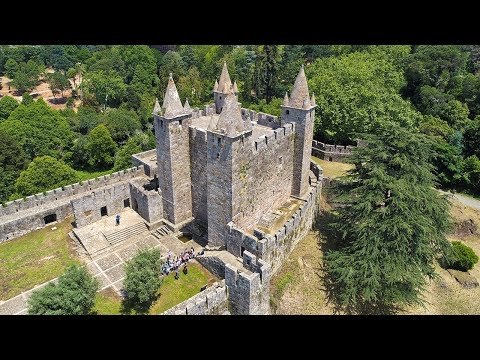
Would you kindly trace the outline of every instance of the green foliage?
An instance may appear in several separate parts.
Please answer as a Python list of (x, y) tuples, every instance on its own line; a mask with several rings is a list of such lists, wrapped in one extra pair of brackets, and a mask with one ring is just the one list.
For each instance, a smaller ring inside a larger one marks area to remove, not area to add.
[(465, 131), (463, 139), (464, 143), (464, 151), (467, 156), (475, 155), (480, 158), (480, 116), (473, 121), (468, 125)]
[(65, 273), (59, 277), (58, 284), (50, 283), (43, 288), (33, 292), (28, 302), (28, 313), (31, 315), (85, 315), (90, 314), (95, 302), (95, 296), (99, 286), (98, 281), (92, 277), (84, 267), (74, 265), (66, 269)]
[(5, 96), (1, 98), (0, 99), (0, 122), (7, 119), (11, 113), (12, 112), (19, 106), (19, 104), (16, 100), (16, 99), (10, 96)]
[(99, 168), (104, 169), (109, 168), (113, 165), (115, 154), (117, 147), (110, 134), (109, 130), (102, 124), (92, 130), (87, 136), (85, 148), (88, 158), (88, 164), (97, 169)]
[(312, 65), (306, 68), (310, 91), (315, 93), (316, 101), (318, 106), (316, 111), (315, 136), (321, 140), (328, 142), (348, 144), (353, 142), (359, 133), (370, 133), (380, 124), (394, 118), (396, 122), (407, 128), (417, 125), (421, 119), (421, 115), (413, 109), (409, 102), (401, 98), (399, 91), (405, 84), (402, 73), (393, 62), (388, 60), (383, 53), (380, 55), (356, 52), (338, 57), (330, 57), (316, 60)]
[(40, 74), (43, 70), (43, 67), (32, 60), (30, 60), (26, 63), (23, 62), (19, 64), (17, 70), (13, 74), (11, 85), (19, 91), (17, 92), (23, 93), (31, 90), (37, 85)]
[(363, 136), (369, 146), (357, 148), (351, 158), (354, 168), (335, 185), (335, 192), (338, 196), (336, 200), (342, 204), (338, 209), (336, 225), (339, 235), (338, 247), (325, 255), (325, 270), (328, 275), (327, 284), (333, 291), (332, 296), (338, 306), (352, 312), (384, 313), (406, 305), (422, 303), (421, 294), (426, 284), (426, 277), (431, 278), (435, 275), (434, 263), (437, 257), (447, 251), (448, 245), (445, 235), (451, 226), (448, 201), (433, 188), (432, 166), (428, 163), (432, 154), (430, 141), (423, 135), (404, 129), (395, 122), (381, 124), (373, 134)]
[(30, 105), (33, 101), (34, 101), (32, 96), (27, 92), (24, 92), (22, 96), (22, 101), (21, 103), (26, 106)]
[(6, 61), (5, 66), (5, 74), (8, 78), (13, 79), (13, 76), (14, 78), (16, 72), (18, 71), (19, 67), (18, 63), (14, 59), (10, 58)]
[(105, 108), (109, 105), (116, 105), (124, 95), (126, 90), (126, 86), (121, 76), (115, 70), (98, 70), (100, 71), (88, 72), (86, 73), (82, 84), (85, 92), (85, 96), (93, 95), (98, 104), (102, 104)]
[(474, 194), (480, 194), (480, 160), (475, 154), (466, 158), (464, 162), (464, 174), (465, 178), (466, 188), (471, 190)]
[(277, 116), (281, 115), (281, 106), (283, 102), (283, 98), (273, 98), (269, 104), (266, 103), (266, 100), (262, 99), (258, 103), (249, 105), (248, 108), (256, 111), (265, 113)]
[(118, 143), (120, 143), (127, 140), (129, 136), (133, 135), (136, 131), (141, 129), (141, 124), (139, 120), (138, 116), (134, 111), (123, 109), (108, 109), (105, 113), (103, 117), (103, 122), (108, 129), (114, 140)]
[(462, 271), (467, 271), (472, 269), (479, 259), (473, 250), (473, 249), (458, 241), (452, 241), (452, 249), (451, 254), (449, 260), (448, 258), (449, 268), (450, 268)]
[(127, 262), (125, 269), (126, 276), (123, 285), (126, 294), (126, 298), (124, 306), (125, 309), (134, 309), (139, 313), (146, 313), (157, 297), (157, 294), (161, 284), (160, 274), (162, 262), (159, 249), (151, 249), (149, 250), (142, 250), (133, 258)]
[(15, 183), (15, 188), (17, 193), (23, 196), (27, 196), (68, 185), (80, 181), (75, 171), (63, 162), (49, 156), (41, 156), (35, 158), (29, 165), (26, 170), (22, 171)]
[(129, 168), (133, 166), (131, 157), (133, 154), (140, 153), (142, 150), (138, 144), (132, 139), (129, 139), (126, 144), (121, 147), (118, 151), (115, 156), (115, 160), (114, 171), (118, 171)]
[(54, 97), (58, 94), (61, 93), (63, 98), (65, 90), (71, 89), (70, 88), (70, 82), (67, 77), (63, 74), (59, 72), (53, 72), (55, 73), (50, 73), (48, 74), (46, 79), (48, 83)]
[(22, 148), (15, 139), (3, 131), (0, 131), (0, 203), (7, 201), (9, 197), (14, 191), (14, 184), (21, 171), (27, 166), (27, 158)]
[(49, 107), (41, 98), (27, 106), (22, 104), (15, 109), (10, 115), (8, 119), (0, 123), (0, 130), (3, 130), (15, 138), (22, 147), (31, 160), (36, 156), (47, 155), (58, 158), (61, 158), (70, 147), (74, 138), (74, 134), (70, 128), (66, 119), (60, 112)]
[(85, 106), (81, 106), (78, 110), (77, 115), (77, 122), (74, 128), (74, 130), (84, 135), (85, 135), (89, 132), (94, 128), (99, 125), (101, 121), (99, 113), (93, 108)]
[(66, 102), (66, 107), (71, 109), (72, 108), (74, 107), (74, 99), (71, 97), (69, 97)]

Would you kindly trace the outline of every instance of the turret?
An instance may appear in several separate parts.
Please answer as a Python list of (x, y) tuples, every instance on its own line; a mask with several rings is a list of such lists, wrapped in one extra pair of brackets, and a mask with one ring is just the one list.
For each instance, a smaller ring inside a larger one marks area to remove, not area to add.
[(232, 84), (228, 70), (226, 62), (224, 62), (220, 78), (218, 82), (216, 80), (214, 87), (214, 98), (216, 110), (216, 114), (220, 114), (224, 105), (226, 96), (232, 91), (236, 95), (238, 92), (237, 88), (236, 83)]

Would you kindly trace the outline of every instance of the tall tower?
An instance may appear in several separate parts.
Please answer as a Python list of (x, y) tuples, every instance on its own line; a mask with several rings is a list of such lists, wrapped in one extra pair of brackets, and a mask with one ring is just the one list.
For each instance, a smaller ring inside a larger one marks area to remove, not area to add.
[(174, 225), (190, 219), (192, 216), (191, 177), (190, 170), (189, 143), (189, 126), (191, 122), (191, 112), (187, 101), (185, 109), (182, 105), (171, 73), (170, 75), (162, 107), (156, 102), (154, 110), (154, 119), (156, 142), (159, 186), (162, 193), (162, 197), (164, 213), (164, 218)]
[(207, 131), (207, 197), (208, 219), (208, 234), (209, 244), (216, 246), (228, 246), (227, 241), (228, 224), (241, 211), (240, 207), (242, 203), (240, 200), (242, 183), (238, 176), (239, 170), (248, 161), (249, 157), (244, 155), (251, 150), (251, 143), (252, 125), (249, 119), (242, 120), (240, 105), (232, 89), (226, 95), (220, 116), (212, 116)]
[(295, 123), (294, 163), (293, 168), (292, 195), (298, 197), (303, 197), (306, 193), (309, 187), (309, 175), (314, 122), (315, 110), (316, 105), (314, 95), (310, 99), (309, 94), (308, 87), (303, 65), (302, 66), (299, 73), (296, 78), (290, 99), (286, 93), (282, 107), (282, 122), (291, 122)]
[(214, 91), (213, 89), (215, 105), (217, 114), (220, 114), (224, 105), (226, 96), (233, 90), (233, 92), (236, 96), (238, 93), (238, 91), (236, 82), (232, 84), (229, 74), (226, 62), (225, 61), (223, 67), (219, 81), (215, 80)]

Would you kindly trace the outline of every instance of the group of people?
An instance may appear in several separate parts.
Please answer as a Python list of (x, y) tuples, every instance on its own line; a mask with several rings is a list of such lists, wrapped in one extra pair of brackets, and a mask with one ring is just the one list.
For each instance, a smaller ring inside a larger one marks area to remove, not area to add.
[(179, 275), (178, 274), (178, 270), (183, 263), (183, 268), (182, 270), (184, 274), (187, 274), (188, 272), (187, 264), (189, 260), (195, 258), (195, 251), (192, 246), (190, 250), (186, 249), (178, 256), (174, 256), (173, 252), (169, 249), (166, 262), (162, 266), (161, 273), (167, 276), (170, 272), (175, 271), (175, 279), (178, 279)]

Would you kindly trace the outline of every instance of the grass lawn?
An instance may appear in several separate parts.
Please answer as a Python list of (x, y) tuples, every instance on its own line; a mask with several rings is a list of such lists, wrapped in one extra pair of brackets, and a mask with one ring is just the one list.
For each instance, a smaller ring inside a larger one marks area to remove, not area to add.
[(101, 291), (96, 294), (95, 303), (94, 310), (93, 308), (93, 313), (100, 315), (121, 315), (121, 298), (112, 288), (108, 288)]
[[(61, 275), (68, 266), (75, 263), (80, 264), (74, 252), (72, 240), (68, 237), (68, 233), (72, 228), (71, 223), (73, 218), (68, 218), (62, 222), (46, 227), (10, 241), (0, 244), (0, 300), (6, 300), (45, 282)], [(51, 230), (52, 227), (57, 227), (57, 230)]]
[(178, 304), (199, 293), (201, 287), (207, 284), (212, 285), (217, 279), (210, 272), (198, 264), (193, 262), (188, 264), (188, 274), (186, 275), (181, 271), (179, 271), (179, 279), (175, 281), (174, 273), (170, 273), (169, 275), (164, 277), (160, 289), (160, 296), (150, 309), (150, 314), (159, 314)]
[(96, 178), (97, 177), (113, 173), (113, 169), (109, 169), (111, 170), (95, 171), (90, 171), (80, 170), (76, 170), (77, 175), (79, 176), (81, 181), (83, 181)]
[(353, 168), (353, 165), (344, 163), (326, 161), (313, 156), (310, 158), (323, 169), (323, 173), (325, 177), (331, 178), (335, 178), (344, 175), (349, 169)]

